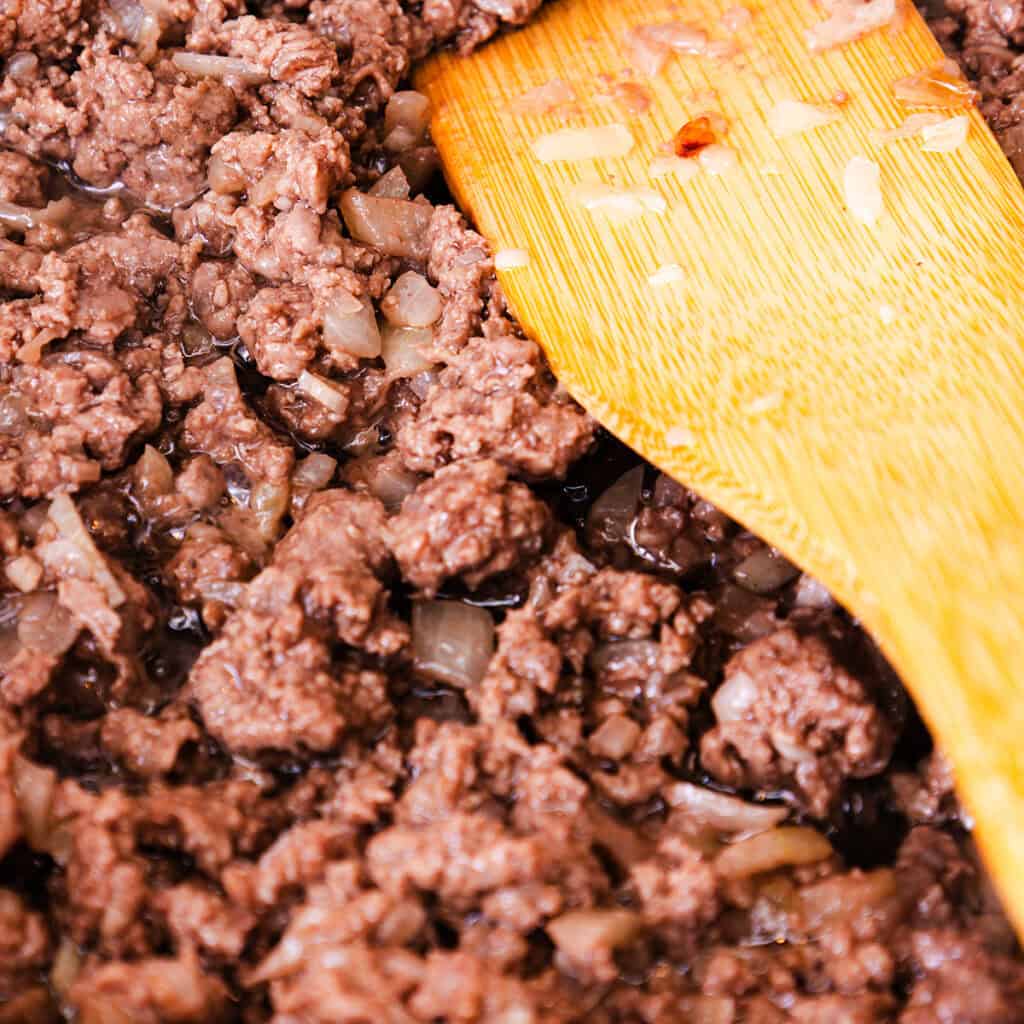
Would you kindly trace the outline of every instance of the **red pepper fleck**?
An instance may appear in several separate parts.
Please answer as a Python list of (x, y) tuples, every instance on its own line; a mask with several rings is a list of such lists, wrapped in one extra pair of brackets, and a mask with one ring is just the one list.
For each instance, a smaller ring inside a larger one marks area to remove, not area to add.
[(709, 116), (699, 116), (685, 123), (679, 130), (674, 137), (672, 145), (674, 153), (680, 157), (692, 157), (708, 146), (716, 143), (717, 138)]

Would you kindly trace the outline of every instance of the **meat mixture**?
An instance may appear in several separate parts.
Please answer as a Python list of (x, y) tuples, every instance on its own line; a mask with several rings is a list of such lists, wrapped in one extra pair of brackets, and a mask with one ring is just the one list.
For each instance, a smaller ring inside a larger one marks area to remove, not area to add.
[[(424, 98), (406, 86), (410, 64), (440, 45), (466, 51), (533, 14), (537, 0), (6, 0), (0, 29), (0, 1024), (218, 1024), (669, 1024), (1013, 1024), (1024, 1020), (1024, 965), (980, 863), (946, 763), (878, 651), (822, 587), (705, 501), (636, 460), (571, 401), (507, 311), (487, 244), (444, 199)], [(1024, 7), (1019, 0), (948, 0), (933, 24), (980, 91), (984, 112), (1024, 172)]]

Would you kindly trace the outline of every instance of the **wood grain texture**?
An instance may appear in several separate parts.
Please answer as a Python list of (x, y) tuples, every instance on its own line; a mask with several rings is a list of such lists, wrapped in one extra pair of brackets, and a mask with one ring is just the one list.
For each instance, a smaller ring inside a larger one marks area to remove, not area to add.
[[(623, 31), (638, 24), (681, 17), (718, 35), (724, 0), (562, 0), (546, 7), (537, 22), (466, 59), (443, 55), (422, 69), (418, 83), (434, 100), (433, 131), (455, 194), (496, 248), (527, 248), (530, 264), (499, 276), (526, 332), (542, 343), (560, 380), (597, 419), (663, 470), (691, 485), (821, 579), (865, 623), (902, 675), (956, 769), (988, 863), (1019, 929), (1024, 929), (1024, 359), (1024, 192), (978, 113), (972, 110), (969, 142), (954, 153), (924, 153), (915, 139), (883, 147), (871, 143), (870, 130), (898, 125), (908, 112), (892, 99), (891, 82), (934, 63), (942, 53), (915, 11), (898, 32), (883, 32), (811, 60), (803, 32), (822, 17), (808, 0), (746, 5), (755, 14), (738, 61), (677, 57), (651, 86), (653, 107), (633, 120), (598, 98), (601, 72), (617, 75), (627, 66)], [(719, 178), (704, 173), (684, 184), (650, 180), (649, 162), (684, 121), (711, 106), (726, 115), (740, 166)], [(601, 124), (627, 122), (637, 143), (625, 158), (577, 164), (537, 164), (529, 148), (538, 135), (568, 124)], [(656, 188), (668, 201), (668, 211), (618, 224), (583, 210), (568, 193), (581, 180)], [(767, 130), (766, 114), (780, 98), (827, 101), (839, 89), (852, 97), (838, 121), (814, 132), (778, 140)], [(843, 207), (842, 170), (854, 154), (879, 163), (886, 213), (872, 228), (857, 223)], [(512, 116), (507, 101), (556, 77), (572, 83), (581, 98), (579, 116)], [(682, 266), (683, 280), (656, 290), (646, 278), (666, 262)]]

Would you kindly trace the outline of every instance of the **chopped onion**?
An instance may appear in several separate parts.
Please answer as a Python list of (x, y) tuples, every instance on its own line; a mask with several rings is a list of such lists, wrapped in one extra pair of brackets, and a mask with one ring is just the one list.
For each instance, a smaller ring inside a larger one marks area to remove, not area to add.
[(429, 204), (363, 193), (350, 188), (341, 196), (341, 211), (350, 234), (357, 240), (376, 247), (387, 255), (419, 260), (426, 259), (426, 235), (434, 209)]
[(693, 818), (695, 824), (706, 826), (720, 832), (745, 836), (754, 835), (779, 825), (788, 815), (788, 809), (784, 806), (750, 803), (705, 787), (686, 782), (675, 782), (665, 789), (665, 797), (670, 806), (684, 811)]
[(542, 163), (566, 161), (581, 161), (625, 156), (632, 150), (634, 143), (633, 135), (625, 125), (614, 123), (613, 124), (580, 128), (565, 128), (540, 136), (533, 144), (532, 148), (535, 156)]
[(337, 460), (321, 452), (312, 452), (298, 462), (292, 475), (292, 482), (293, 488), (298, 488), (308, 491), (316, 491), (325, 488), (332, 480), (337, 467)]
[(58, 777), (54, 770), (15, 754), (12, 765), (13, 787), (26, 840), (31, 848), (39, 852), (45, 852), (49, 849), (52, 829), (52, 805)]
[(852, 42), (873, 31), (892, 23), (897, 15), (897, 0), (837, 0), (832, 4), (830, 18), (807, 30), (806, 36), (809, 48), (814, 52), (819, 52)]
[(109, 603), (113, 609), (125, 602), (124, 593), (89, 533), (72, 499), (66, 494), (59, 494), (52, 501), (48, 510), (48, 516), (53, 521), (61, 535), (75, 547), (88, 565), (92, 578), (106, 591)]
[(733, 578), (744, 588), (758, 594), (767, 594), (773, 592), (792, 580), (799, 574), (799, 570), (774, 549), (764, 546), (743, 559), (733, 570)]
[(384, 329), (382, 339), (382, 357), (389, 375), (394, 378), (414, 376), (422, 371), (429, 370), (433, 364), (424, 352), (433, 341), (433, 331), (429, 328), (399, 327), (388, 323)]
[(739, 161), (736, 152), (732, 147), (718, 143), (714, 143), (702, 149), (697, 157), (701, 167), (710, 174), (715, 175), (724, 174), (734, 169)]
[(560, 107), (573, 103), (577, 97), (571, 85), (557, 78), (528, 90), (508, 103), (508, 110), (514, 115), (544, 115), (552, 113)]
[(50, 974), (50, 982), (57, 995), (63, 997), (77, 978), (81, 965), (81, 956), (73, 940), (65, 936), (61, 941), (54, 959)]
[(642, 187), (620, 188), (602, 183), (587, 183), (573, 186), (571, 193), (573, 199), (591, 213), (604, 214), (614, 218), (625, 219), (643, 215), (648, 212), (664, 213), (667, 208), (666, 199), (653, 189)]
[(429, 123), (430, 109), (430, 101), (424, 94), (414, 91), (406, 90), (393, 93), (387, 103), (384, 122), (385, 135), (389, 135), (397, 129), (402, 128), (408, 133), (415, 144), (425, 135)]
[(172, 61), (181, 70), (196, 77), (210, 77), (219, 79), (234, 78), (246, 85), (256, 85), (266, 83), (270, 78), (262, 69), (242, 59), (224, 56), (201, 54), (183, 51), (173, 53)]
[(290, 499), (290, 483), (279, 484), (261, 482), (254, 485), (250, 493), (249, 508), (254, 515), (257, 529), (263, 539), (269, 543), (277, 538), (282, 518), (288, 510)]
[(715, 870), (721, 876), (728, 879), (740, 879), (790, 866), (798, 866), (814, 863), (830, 857), (834, 851), (826, 838), (813, 829), (789, 826), (781, 826), (741, 840), (723, 850), (715, 860)]
[(663, 155), (655, 158), (649, 166), (648, 172), (651, 177), (656, 179), (670, 176), (683, 183), (696, 176), (700, 170), (699, 164), (692, 160), (674, 155)]
[(443, 304), (440, 294), (422, 275), (411, 270), (399, 276), (380, 303), (381, 312), (390, 323), (404, 327), (429, 327), (439, 319), (443, 310)]
[(37, 588), (43, 574), (43, 569), (39, 562), (30, 555), (25, 554), (14, 558), (8, 562), (5, 568), (6, 575), (10, 582), (19, 590), (24, 593), (30, 593)]
[(655, 641), (640, 639), (622, 639), (608, 641), (597, 646), (589, 658), (590, 667), (598, 677), (626, 673), (631, 677), (648, 675), (655, 670), (660, 654), (660, 647)]
[(641, 26), (626, 33), (625, 42), (631, 65), (638, 72), (648, 77), (656, 77), (662, 70), (668, 58), (669, 50), (667, 45), (651, 33), (650, 26)]
[(309, 371), (303, 370), (298, 377), (297, 384), (298, 390), (306, 394), (338, 416), (344, 416), (349, 406), (349, 400), (347, 394), (326, 378)]
[(502, 271), (506, 271), (527, 266), (530, 261), (530, 255), (527, 249), (502, 249), (495, 254), (494, 263), (496, 269)]
[(717, 690), (711, 700), (712, 709), (719, 723), (740, 721), (746, 718), (749, 711), (759, 700), (759, 690), (756, 683), (746, 672), (736, 671)]
[(148, 498), (168, 495), (174, 488), (174, 476), (172, 468), (164, 455), (150, 445), (146, 445), (134, 469), (134, 477), (141, 497)]
[(768, 123), (773, 136), (782, 137), (801, 133), (821, 127), (836, 120), (839, 115), (833, 110), (828, 110), (810, 103), (793, 100), (782, 100), (776, 104), (768, 114)]
[(639, 933), (642, 925), (642, 918), (637, 912), (618, 909), (589, 909), (568, 911), (549, 921), (546, 926), (547, 933), (557, 948), (572, 959), (586, 961), (601, 951), (614, 949), (627, 943)]
[(880, 183), (880, 168), (875, 162), (861, 156), (855, 156), (846, 165), (843, 176), (843, 194), (849, 213), (859, 222), (869, 226), (875, 224), (883, 211), (883, 201)]
[(74, 643), (81, 628), (71, 614), (59, 603), (54, 593), (41, 591), (29, 595), (24, 599), (19, 612), (17, 631), (18, 639), (23, 646), (44, 654), (56, 657), (63, 655)]
[(959, 115), (935, 124), (927, 126), (921, 129), (922, 150), (928, 152), (951, 152), (963, 145), (967, 140), (969, 129), (969, 119), (967, 115)]
[(923, 129), (929, 126), (941, 123), (947, 119), (943, 115), (935, 112), (923, 112), (910, 115), (898, 126), (891, 129), (876, 129), (871, 132), (871, 138), (873, 142), (882, 145), (895, 141), (920, 135)]
[(655, 271), (648, 276), (648, 282), (654, 287), (662, 287), (671, 284), (680, 282), (685, 279), (685, 274), (681, 266), (675, 263), (663, 264)]
[(409, 182), (402, 168), (396, 165), (379, 178), (367, 192), (371, 195), (408, 200), (410, 193)]
[(800, 578), (797, 584), (794, 599), (795, 606), (822, 609), (828, 609), (834, 606), (835, 602), (829, 590), (821, 583), (813, 577), (805, 573)]
[(415, 491), (421, 480), (419, 476), (406, 468), (394, 452), (383, 456), (368, 455), (356, 459), (347, 466), (345, 472), (346, 479), (356, 484), (363, 484), (367, 490), (381, 501), (389, 512), (394, 512), (399, 510), (407, 497)]
[(381, 352), (381, 337), (372, 303), (366, 299), (358, 299), (340, 288), (326, 304), (324, 311), (323, 336), (326, 347), (333, 352), (341, 352), (357, 358), (377, 358)]
[(484, 609), (459, 602), (430, 600), (414, 604), (412, 622), (412, 642), (416, 669), (424, 674), (453, 686), (464, 688), (475, 686), (482, 680), (494, 649), (494, 623), (489, 613)]
[(586, 521), (586, 533), (588, 538), (599, 539), (608, 545), (626, 541), (639, 508), (643, 483), (644, 466), (636, 466), (621, 476), (596, 499), (589, 510)]
[(962, 109), (972, 106), (975, 100), (975, 93), (970, 83), (965, 80), (956, 62), (947, 59), (934, 66), (893, 82), (893, 94), (897, 100), (908, 105), (934, 107), (949, 110)]

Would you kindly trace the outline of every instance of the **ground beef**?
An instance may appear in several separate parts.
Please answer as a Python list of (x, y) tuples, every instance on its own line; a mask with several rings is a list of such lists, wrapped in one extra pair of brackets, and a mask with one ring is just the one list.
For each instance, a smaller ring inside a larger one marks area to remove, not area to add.
[(884, 770), (892, 749), (891, 728), (863, 685), (836, 661), (825, 642), (816, 636), (802, 636), (788, 627), (749, 645), (726, 665), (724, 682), (713, 701), (718, 724), (703, 737), (701, 749), (702, 762), (714, 776), (731, 785), (769, 791), (787, 784), (795, 786), (810, 813), (823, 817), (838, 796), (844, 779), (869, 777)]
[(509, 334), (472, 339), (444, 370), (416, 414), (400, 424), (396, 441), (407, 465), (413, 470), (429, 473), (454, 460), (475, 457), (493, 458), (512, 472), (531, 478), (564, 476), (570, 464), (587, 450), (593, 438), (594, 424), (572, 401), (554, 386), (535, 343)]
[[(639, 462), (570, 400), (509, 314), (486, 241), (447, 203), (428, 130), (405, 120), (420, 102), (406, 83), (411, 65), (441, 45), (466, 50), (534, 13), (540, 0), (166, 0), (161, 3), (13, 0), (0, 16), (0, 200), (26, 209), (0, 236), (0, 1024), (216, 1022), (254, 1024), (676, 1024), (1024, 1024), (1024, 959), (977, 856), (951, 774), (881, 656), (823, 587), (696, 494)], [(1017, 1), (953, 0), (933, 22), (980, 89), (983, 109), (1018, 165), (1024, 29)], [(410, 376), (354, 309), (356, 299), (386, 333), (399, 312), (392, 287), (405, 274), (439, 303)], [(379, 246), (358, 242), (351, 189), (380, 194), (416, 228)], [(420, 633), (424, 599), (471, 606), (442, 637)]]
[(493, 460), (462, 462), (444, 468), (407, 498), (391, 524), (392, 548), (405, 578), (432, 594), (445, 579), (459, 575), (471, 589), (493, 576), (528, 563), (543, 548), (549, 520), (549, 512), (524, 485), (508, 481), (505, 469)]

